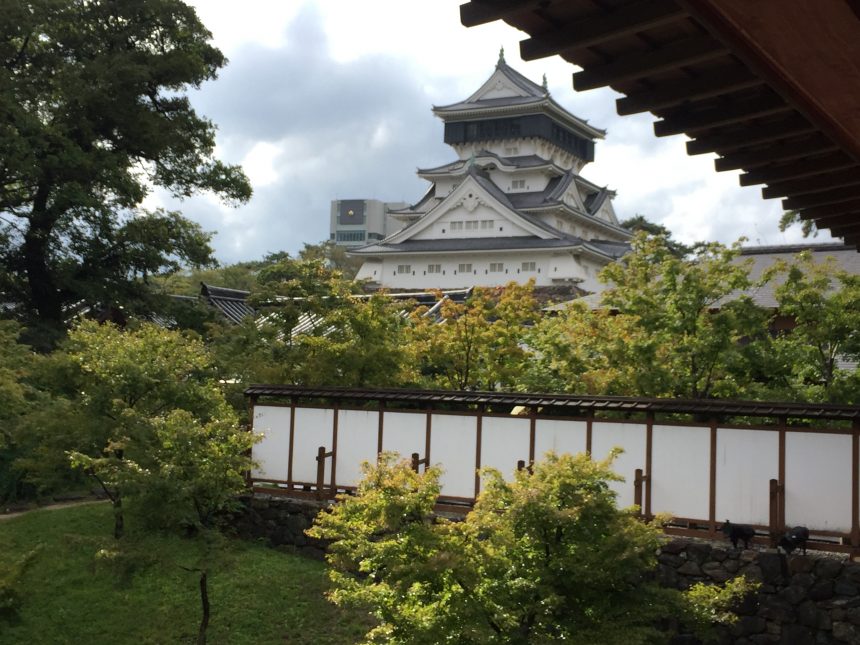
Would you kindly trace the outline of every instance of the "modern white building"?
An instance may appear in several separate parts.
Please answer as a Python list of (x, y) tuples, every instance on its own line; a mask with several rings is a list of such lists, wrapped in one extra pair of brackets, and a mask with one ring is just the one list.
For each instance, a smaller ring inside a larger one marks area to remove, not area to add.
[(553, 100), (546, 87), (532, 82), (507, 65), (502, 55), (491, 77), (472, 95), (460, 103), (433, 108), (433, 113), (444, 121), (444, 136), (459, 158), (441, 167), (418, 170), (418, 175), (431, 183), (429, 190), (416, 205), (389, 212), (403, 224), (401, 229), (379, 241), (350, 249), (349, 254), (365, 259), (357, 277), (379, 287), (398, 290), (503, 285), (511, 281), (524, 282), (533, 278), (538, 287), (571, 285), (593, 293), (602, 287), (595, 277), (601, 268), (626, 252), (631, 234), (619, 226), (612, 204), (614, 192), (585, 180), (579, 173), (594, 156), (595, 141), (606, 134), (573, 115)]
[(403, 202), (384, 202), (374, 199), (345, 199), (331, 201), (330, 218), (330, 238), (337, 246), (362, 246), (372, 242), (380, 241), (403, 226), (389, 214), (393, 210), (399, 210), (409, 206)]

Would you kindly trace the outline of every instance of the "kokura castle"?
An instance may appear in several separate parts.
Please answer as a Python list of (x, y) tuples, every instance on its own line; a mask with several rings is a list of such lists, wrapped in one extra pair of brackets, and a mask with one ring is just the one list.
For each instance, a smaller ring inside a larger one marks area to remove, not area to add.
[(411, 207), (388, 211), (403, 227), (375, 243), (351, 248), (348, 254), (365, 259), (357, 277), (375, 287), (391, 289), (447, 289), (477, 286), (496, 286), (533, 279), (538, 287), (567, 286), (592, 293), (602, 288), (596, 277), (600, 269), (626, 252), (631, 233), (620, 227), (612, 205), (613, 191), (585, 180), (579, 173), (594, 156), (595, 142), (606, 134), (566, 110), (551, 97), (545, 84), (537, 85), (507, 65), (502, 54), (493, 73), (479, 89), (464, 101), (432, 109), (444, 122), (444, 140), (459, 156), (455, 161), (439, 167), (418, 170), (418, 175), (432, 184), (424, 196)]

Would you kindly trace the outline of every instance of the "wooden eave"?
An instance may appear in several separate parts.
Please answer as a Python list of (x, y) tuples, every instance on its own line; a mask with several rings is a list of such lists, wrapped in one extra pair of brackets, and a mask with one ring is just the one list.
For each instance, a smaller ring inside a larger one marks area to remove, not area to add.
[(685, 133), (693, 140), (687, 143), (688, 154), (717, 153), (717, 171), (742, 169), (741, 186), (764, 184), (763, 198), (783, 198), (783, 208), (795, 210), (855, 246), (860, 243), (860, 0), (561, 0), (473, 0), (461, 6), (461, 20), (466, 27), (502, 19), (531, 36), (520, 43), (522, 59), (531, 60), (556, 54), (582, 69), (572, 75), (575, 90), (608, 86), (625, 95), (616, 102), (619, 115), (652, 111), (659, 119), (653, 126), (657, 137)]

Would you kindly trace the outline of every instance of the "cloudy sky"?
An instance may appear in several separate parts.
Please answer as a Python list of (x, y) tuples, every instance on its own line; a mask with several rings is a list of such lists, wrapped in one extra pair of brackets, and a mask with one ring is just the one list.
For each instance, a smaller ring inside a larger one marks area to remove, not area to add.
[(417, 167), (431, 167), (453, 160), (454, 152), (442, 143), (442, 123), (431, 114), (431, 106), (449, 104), (467, 97), (492, 73), (501, 46), (509, 64), (538, 83), (546, 73), (550, 92), (561, 105), (609, 133), (596, 149), (596, 161), (583, 170), (584, 177), (617, 190), (616, 211), (621, 219), (641, 214), (668, 227), (681, 241), (712, 239), (728, 243), (744, 235), (751, 243), (774, 244), (800, 240), (799, 231), (778, 232), (779, 201), (761, 199), (759, 187), (740, 188), (736, 173), (715, 173), (711, 155), (686, 156), (683, 135), (659, 139), (653, 135), (651, 115), (617, 117), (614, 102), (617, 95), (608, 88), (575, 94), (570, 78), (576, 68), (556, 57), (525, 63), (518, 56), (518, 42), (526, 36), (502, 22), (467, 29), (459, 23), (459, 0), (408, 2), (401, 0), (242, 0), (191, 0), (230, 62), (217, 79), (191, 95), (195, 107), (218, 125), (218, 156), (228, 162), (242, 164), (252, 183), (255, 195), (247, 205), (230, 209), (206, 194), (174, 205), (162, 194), (154, 194), (147, 205), (174, 206), (215, 234), (216, 256), (225, 263), (258, 258), (275, 251), (297, 252), (305, 242), (327, 240), (331, 199), (366, 198), (415, 203), (428, 185), (414, 175)]

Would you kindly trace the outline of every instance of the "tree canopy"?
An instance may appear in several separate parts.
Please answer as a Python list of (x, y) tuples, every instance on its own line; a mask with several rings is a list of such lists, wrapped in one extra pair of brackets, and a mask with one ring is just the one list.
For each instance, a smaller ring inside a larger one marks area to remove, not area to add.
[(69, 309), (81, 302), (105, 305), (126, 304), (134, 294), (133, 285), (152, 274), (175, 267), (177, 261), (203, 265), (212, 257), (206, 233), (174, 212), (141, 213), (140, 203), (154, 185), (180, 198), (205, 189), (234, 204), (248, 200), (252, 189), (241, 169), (214, 159), (215, 125), (192, 109), (186, 91), (214, 78), (226, 61), (192, 8), (179, 0), (31, 0), (0, 4), (0, 285), (18, 317), (29, 324), (32, 336), (48, 346), (57, 338)]

